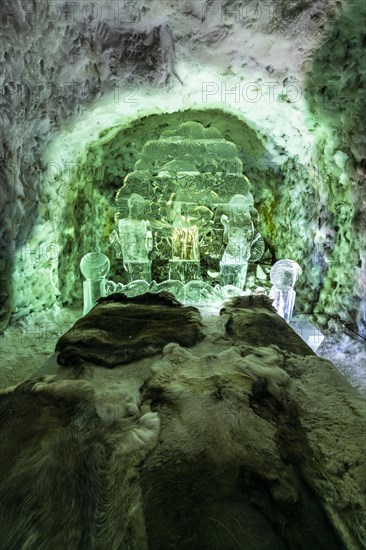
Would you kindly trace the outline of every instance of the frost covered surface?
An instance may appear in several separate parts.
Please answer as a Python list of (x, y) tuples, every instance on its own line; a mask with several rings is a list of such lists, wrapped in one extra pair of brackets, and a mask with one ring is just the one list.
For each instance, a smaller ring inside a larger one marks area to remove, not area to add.
[(65, 2), (18, 0), (6, 4), (1, 16), (1, 161), (3, 190), (1, 197), (0, 317), (2, 326), (57, 304), (70, 305), (81, 299), (82, 281), (78, 266), (82, 255), (94, 250), (109, 254), (108, 236), (113, 222), (114, 196), (124, 177), (131, 170), (146, 139), (157, 139), (161, 132), (189, 119), (218, 128), (227, 140), (235, 142), (245, 175), (251, 180), (254, 202), (261, 219), (260, 232), (272, 254), (271, 261), (287, 257), (296, 260), (304, 271), (297, 288), (297, 306), (307, 314), (315, 310), (318, 321), (327, 326), (330, 316), (336, 315), (365, 335), (365, 246), (365, 119), (361, 115), (365, 73), (361, 72), (364, 1), (258, 2), (259, 12), (251, 8), (237, 14), (235, 2), (203, 4), (197, 1), (157, 1), (128, 3), (128, 10), (121, 2), (75, 3), (73, 12), (67, 11)]
[(324, 340), (317, 351), (318, 355), (330, 360), (349, 381), (353, 386), (359, 390), (362, 394), (366, 396), (366, 352), (365, 343), (360, 340), (356, 340), (350, 336), (344, 333), (334, 333), (326, 335)]
[(56, 343), (63, 333), (70, 329), (78, 318), (82, 317), (82, 308), (61, 308), (56, 306), (45, 311), (33, 313), (19, 320), (8, 326), (0, 337), (0, 355), (1, 359), (0, 380), (0, 390), (18, 383), (34, 374), (48, 359), (54, 352)]

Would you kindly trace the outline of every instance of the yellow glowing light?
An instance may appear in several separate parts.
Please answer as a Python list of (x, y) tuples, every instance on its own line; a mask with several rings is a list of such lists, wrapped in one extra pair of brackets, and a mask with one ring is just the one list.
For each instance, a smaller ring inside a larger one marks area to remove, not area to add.
[(173, 228), (172, 236), (173, 254), (173, 258), (177, 258), (181, 260), (199, 260), (198, 243), (198, 227), (194, 225), (190, 227), (183, 227)]

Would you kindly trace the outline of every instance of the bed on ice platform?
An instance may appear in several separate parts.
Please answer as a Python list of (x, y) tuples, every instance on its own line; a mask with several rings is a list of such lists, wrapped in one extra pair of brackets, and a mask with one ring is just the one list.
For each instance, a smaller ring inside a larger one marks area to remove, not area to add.
[(365, 478), (364, 445), (365, 413), (363, 400), (330, 362), (316, 355), (262, 297), (242, 297), (229, 302), (216, 317), (202, 317), (197, 309), (180, 305), (172, 296), (164, 293), (129, 299), (122, 295), (110, 295), (73, 326), (57, 343), (57, 360), (50, 372), (0, 393), (1, 432), (0, 447), (0, 549), (5, 550), (21, 549), (150, 550), (309, 549), (359, 549), (365, 547)]

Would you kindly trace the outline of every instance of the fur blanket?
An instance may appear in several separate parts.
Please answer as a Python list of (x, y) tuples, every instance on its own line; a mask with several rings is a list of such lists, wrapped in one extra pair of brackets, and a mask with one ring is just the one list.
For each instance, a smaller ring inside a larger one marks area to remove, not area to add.
[(131, 362), (160, 353), (166, 344), (173, 341), (190, 348), (204, 337), (202, 330), (201, 318), (198, 310), (193, 307), (184, 307), (171, 295), (167, 293), (153, 294), (148, 293), (132, 298), (128, 298), (122, 294), (118, 293), (102, 299), (89, 313), (77, 321), (73, 327), (58, 340), (55, 351), (59, 353), (57, 360), (60, 365), (69, 365), (76, 366), (81, 363), (88, 362), (110, 367)]
[(232, 341), (234, 345), (248, 344), (252, 346), (264, 346), (275, 345), (285, 351), (291, 352), (300, 355), (316, 355), (310, 347), (303, 341), (283, 318), (278, 315), (272, 305), (272, 300), (263, 295), (235, 297), (222, 308), (219, 314), (225, 316), (226, 322), (226, 334)]
[(176, 344), (168, 344), (138, 393), (133, 390), (129, 377), (142, 371), (133, 364), (109, 370), (91, 367), (87, 380), (62, 380), (52, 377), (25, 382), (0, 394), (0, 549), (48, 550), (62, 548), (88, 550), (235, 550), (336, 549), (359, 550), (365, 547), (364, 503), (365, 481), (365, 458), (362, 446), (365, 418), (363, 401), (327, 360), (311, 356), (303, 357), (285, 353), (273, 346), (262, 348), (229, 348), (221, 352), (197, 356)]
[(109, 415), (106, 408), (99, 405), (96, 393), (88, 382), (71, 380), (55, 381), (53, 377), (25, 382), (0, 394), (1, 439), (0, 444), (0, 549), (5, 550), (55, 550), (68, 549), (139, 550), (147, 548), (141, 497), (136, 467), (156, 443), (159, 430), (158, 415), (132, 401), (123, 402), (120, 393), (118, 415)]
[[(243, 335), (241, 315), (271, 313), (266, 304), (247, 304), (244, 309), (235, 302), (220, 317), (229, 334), (213, 344), (207, 337), (189, 350), (174, 342), (165, 346), (161, 354), (110, 369), (102, 369), (90, 363), (81, 373), (61, 366), (55, 376), (27, 381), (0, 394), (0, 550), (56, 550), (60, 548), (87, 550), (273, 550), (289, 549), (358, 550), (365, 548), (365, 451), (364, 447), (365, 403), (331, 363), (310, 353), (295, 354), (273, 345), (252, 346), (247, 328)], [(180, 305), (160, 306), (171, 311), (185, 311)]]
[(149, 400), (152, 410), (158, 412), (161, 420), (159, 442), (140, 467), (145, 522), (151, 548), (216, 550), (229, 549), (262, 550), (295, 548), (306, 550), (310, 548), (333, 550), (343, 548), (358, 550), (365, 547), (365, 468), (364, 429), (366, 420), (363, 400), (339, 374), (329, 361), (311, 356), (303, 357), (283, 353), (278, 347), (252, 348), (231, 348), (221, 353), (197, 357), (174, 343), (164, 349), (164, 358), (154, 366), (154, 374), (143, 387), (144, 401)]

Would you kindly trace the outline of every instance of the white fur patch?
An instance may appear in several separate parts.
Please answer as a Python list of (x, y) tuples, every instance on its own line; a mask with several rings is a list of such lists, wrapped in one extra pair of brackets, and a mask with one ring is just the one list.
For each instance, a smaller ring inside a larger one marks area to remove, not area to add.
[(137, 445), (137, 447), (142, 447), (148, 444), (156, 442), (160, 427), (160, 421), (159, 417), (157, 413), (150, 412), (145, 414), (140, 418), (139, 425), (131, 430), (129, 434), (129, 444), (133, 445), (133, 443)]
[(268, 360), (263, 362), (263, 359), (257, 355), (253, 354), (249, 354), (240, 362), (245, 371), (257, 377), (266, 378), (269, 384), (282, 387), (289, 385), (291, 379), (289, 375), (281, 368), (272, 364)]

